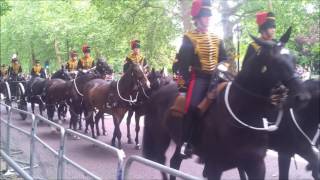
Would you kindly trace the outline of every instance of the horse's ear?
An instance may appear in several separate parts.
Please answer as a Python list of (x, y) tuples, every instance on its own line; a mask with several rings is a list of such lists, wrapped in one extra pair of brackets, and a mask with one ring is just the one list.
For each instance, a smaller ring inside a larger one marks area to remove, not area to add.
[(163, 67), (160, 72), (161, 74), (162, 76), (164, 72), (164, 67)]
[(292, 29), (291, 25), (287, 30), (281, 37), (279, 41), (284, 44), (286, 44), (289, 40), (292, 30)]
[(263, 47), (272, 47), (277, 44), (273, 41), (265, 41), (256, 37), (249, 33), (249, 36), (259, 45)]

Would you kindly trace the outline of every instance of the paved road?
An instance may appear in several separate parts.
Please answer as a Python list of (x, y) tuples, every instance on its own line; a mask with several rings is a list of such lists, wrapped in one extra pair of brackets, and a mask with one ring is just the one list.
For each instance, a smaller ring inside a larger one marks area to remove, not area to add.
[[(80, 140), (76, 140), (72, 137), (67, 138), (66, 156), (78, 163), (85, 168), (104, 179), (115, 179), (116, 158), (105, 150), (81, 139)], [(42, 145), (36, 144), (37, 161), (39, 166), (36, 169), (36, 174), (49, 178), (55, 177), (56, 159), (49, 151), (44, 149)], [(161, 179), (160, 173), (156, 170), (134, 163), (130, 172), (130, 179)], [(44, 141), (50, 145), (53, 149), (58, 150), (59, 144), (59, 134), (55, 132), (52, 132), (48, 126), (44, 124), (40, 124), (38, 130), (38, 136)], [(292, 161), (290, 172), (290, 179), (311, 179), (311, 173), (304, 170), (306, 162), (300, 158), (296, 156), (297, 167)], [(266, 179), (277, 179), (278, 177), (277, 157), (275, 153), (269, 150), (266, 159), (267, 168)], [(182, 164), (181, 170), (195, 176), (201, 176), (202, 172), (203, 166), (196, 162), (197, 158), (196, 157), (184, 161)], [(127, 144), (126, 131), (126, 123), (122, 122), (121, 128), (122, 132), (123, 149), (127, 156), (134, 155), (141, 155), (141, 150), (137, 150), (134, 148), (134, 144)], [(13, 130), (12, 133), (14, 137), (13, 139), (14, 149), (18, 150), (29, 151), (29, 139)], [(107, 115), (106, 122), (107, 135), (98, 137), (98, 140), (109, 144), (111, 140), (113, 129), (112, 119)], [(83, 175), (69, 165), (66, 165), (66, 179), (86, 179)], [(31, 120), (29, 119), (22, 121), (18, 115), (13, 115), (13, 123), (19, 127), (26, 130), (30, 130), (31, 126)], [(237, 170), (233, 169), (224, 173), (222, 179), (239, 179)], [(173, 152), (175, 145), (171, 144), (166, 156), (169, 157)], [(7, 116), (4, 108), (1, 108), (1, 117), (6, 118)], [(131, 125), (132, 136), (134, 134), (134, 120)], [(68, 128), (68, 124), (66, 121), (63, 126)], [(24, 154), (24, 158), (28, 158), (29, 154)], [(143, 132), (142, 131), (139, 136), (141, 140)], [(142, 120), (141, 125), (143, 131), (143, 122)], [(5, 134), (1, 133), (2, 139)], [(3, 132), (3, 128), (1, 128), (1, 132)]]

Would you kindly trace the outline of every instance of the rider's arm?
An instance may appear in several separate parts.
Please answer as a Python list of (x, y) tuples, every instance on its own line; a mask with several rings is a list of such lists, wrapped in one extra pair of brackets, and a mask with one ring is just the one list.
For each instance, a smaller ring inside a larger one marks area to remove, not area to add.
[[(189, 69), (194, 63), (195, 56), (194, 49), (193, 45), (190, 39), (186, 36), (184, 36), (182, 45), (181, 46), (178, 55), (178, 59), (177, 66), (181, 75), (182, 75), (185, 82), (188, 83), (190, 74)], [(185, 86), (187, 86), (186, 83)]]
[(246, 52), (245, 56), (242, 63), (242, 68), (245, 67), (246, 64), (248, 60), (252, 55), (256, 53), (255, 49), (253, 48), (251, 44), (249, 44), (249, 45)]

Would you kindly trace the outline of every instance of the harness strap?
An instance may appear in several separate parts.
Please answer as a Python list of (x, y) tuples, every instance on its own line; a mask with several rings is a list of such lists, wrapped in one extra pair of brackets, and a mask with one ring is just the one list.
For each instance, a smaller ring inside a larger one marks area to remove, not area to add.
[(76, 91), (78, 94), (79, 95), (83, 97), (84, 96), (79, 90), (76, 84), (76, 78), (77, 80), (78, 72), (73, 80), (72, 80)]
[(266, 131), (270, 132), (275, 131), (277, 130), (280, 123), (282, 119), (283, 113), (283, 109), (281, 108), (278, 113), (277, 117), (276, 122), (274, 125), (270, 125), (270, 126), (268, 125), (273, 123), (267, 122), (269, 121), (265, 118), (261, 119), (263, 120), (264, 128), (260, 128), (251, 126), (247, 124), (242, 121), (235, 115), (230, 106), (229, 102), (229, 98), (230, 88), (232, 84), (232, 82), (229, 82), (227, 85), (224, 98), (226, 106), (227, 109), (230, 114), (233, 118), (234, 119), (240, 124), (245, 127), (249, 128), (250, 129), (261, 131)]
[(295, 117), (294, 112), (292, 108), (290, 108), (290, 114), (293, 121), (297, 128), (301, 133), (308, 141), (312, 146), (316, 146), (316, 143), (320, 136), (320, 124), (318, 124), (318, 128), (316, 133), (312, 140), (310, 139), (306, 133), (302, 130), (297, 121)]

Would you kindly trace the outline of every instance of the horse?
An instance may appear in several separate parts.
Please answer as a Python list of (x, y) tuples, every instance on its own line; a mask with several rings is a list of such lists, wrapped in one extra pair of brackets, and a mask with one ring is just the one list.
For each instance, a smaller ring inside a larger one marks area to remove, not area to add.
[(310, 167), (312, 170), (312, 176), (316, 179), (320, 179), (319, 173), (320, 171), (319, 166), (320, 158), (318, 154), (320, 150), (315, 146), (319, 145), (320, 119), (319, 111), (320, 107), (320, 80), (306, 80), (303, 84), (308, 91), (309, 91), (311, 95), (311, 99), (307, 105), (299, 109), (293, 108), (287, 108), (284, 117), (283, 123), (280, 125), (278, 130), (270, 133), (269, 142), (269, 148), (278, 152), (279, 179), (284, 180), (288, 179), (291, 158), (295, 153), (299, 155), (309, 162)]
[[(60, 106), (58, 105), (65, 103), (65, 102), (67, 98), (67, 93), (66, 95), (67, 90), (66, 83), (72, 79), (72, 78), (63, 65), (62, 68), (54, 73), (51, 77), (51, 79), (46, 81), (45, 89), (43, 93), (43, 101), (45, 102), (47, 110), (47, 115), (49, 120), (53, 121), (53, 118), (56, 106)], [(62, 111), (59, 111), (59, 107), (58, 108), (58, 112), (59, 122), (60, 124), (60, 118)]]
[[(66, 92), (68, 97), (67, 102), (69, 106), (69, 111), (71, 116), (70, 123), (70, 128), (77, 130), (77, 124), (79, 115), (80, 115), (80, 117), (83, 112), (83, 96), (84, 98), (83, 89), (85, 85), (85, 84), (91, 80), (96, 79), (104, 79), (104, 78), (107, 74), (111, 74), (114, 72), (106, 62), (106, 58), (102, 57), (101, 57), (97, 59), (96, 67), (92, 69), (85, 73), (86, 72), (79, 71), (74, 79), (66, 84), (68, 90)], [(81, 122), (80, 120), (79, 125)]]
[(97, 79), (92, 80), (85, 84), (84, 91), (84, 102), (85, 116), (87, 121), (90, 126), (92, 133), (92, 137), (96, 138), (94, 130), (94, 118), (93, 116), (95, 108), (98, 109), (98, 113), (95, 116), (95, 121), (101, 118), (105, 112), (113, 116), (113, 120), (115, 127), (112, 140), (112, 145), (115, 146), (115, 141), (117, 137), (118, 143), (118, 148), (121, 148), (121, 137), (120, 124), (126, 112), (132, 103), (135, 103), (138, 98), (139, 92), (138, 90), (140, 86), (143, 89), (150, 89), (150, 84), (143, 71), (140, 65), (136, 64), (131, 64), (127, 72), (117, 81), (108, 82), (108, 81)]
[[(279, 43), (264, 41), (252, 36), (255, 42), (261, 46), (260, 51), (248, 60), (248, 66), (240, 71), (233, 81), (227, 84), (222, 90), (206, 112), (197, 121), (191, 141), (194, 147), (194, 153), (200, 157), (200, 161), (204, 163), (203, 175), (209, 179), (220, 179), (223, 171), (237, 167), (243, 168), (250, 179), (264, 179), (265, 173), (265, 167), (264, 158), (266, 154), (268, 140), (268, 136), (267, 132), (277, 130), (278, 118), (275, 125), (269, 126), (265, 119), (269, 119), (268, 113), (277, 110), (279, 111), (278, 116), (281, 117), (282, 108), (272, 105), (269, 98), (272, 89), (280, 83), (283, 83), (289, 90), (289, 94), (295, 101), (296, 105), (309, 100), (310, 96), (303, 87), (301, 82), (295, 73), (293, 57), (281, 55), (281, 51), (286, 43), (289, 39), (291, 32), (291, 27), (281, 38)], [(178, 95), (178, 89), (176, 84), (173, 82), (160, 88), (151, 98), (145, 117), (145, 123), (143, 141), (143, 153), (144, 157), (162, 164), (165, 164), (165, 153), (172, 139), (177, 145), (173, 156), (170, 161), (170, 166), (178, 170), (183, 159), (180, 154), (180, 149), (182, 145), (182, 118), (174, 116), (169, 110)], [(166, 174), (162, 172), (163, 179), (167, 179)]]
[[(127, 132), (128, 144), (132, 144), (131, 133), (130, 129), (131, 119), (133, 115), (134, 112), (135, 114), (135, 134), (136, 132), (135, 139), (135, 147), (137, 150), (140, 149), (139, 137), (140, 125), (140, 117), (144, 115), (146, 107), (145, 109), (146, 102), (151, 94), (153, 92), (157, 90), (162, 86), (169, 82), (171, 78), (169, 77), (165, 77), (163, 68), (161, 71), (157, 71), (153, 68), (149, 74), (148, 73), (147, 77), (150, 83), (150, 89), (147, 91), (145, 96), (139, 96), (138, 99), (138, 103), (131, 106), (132, 107), (128, 110), (127, 121)], [(98, 128), (97, 131), (98, 133)]]

